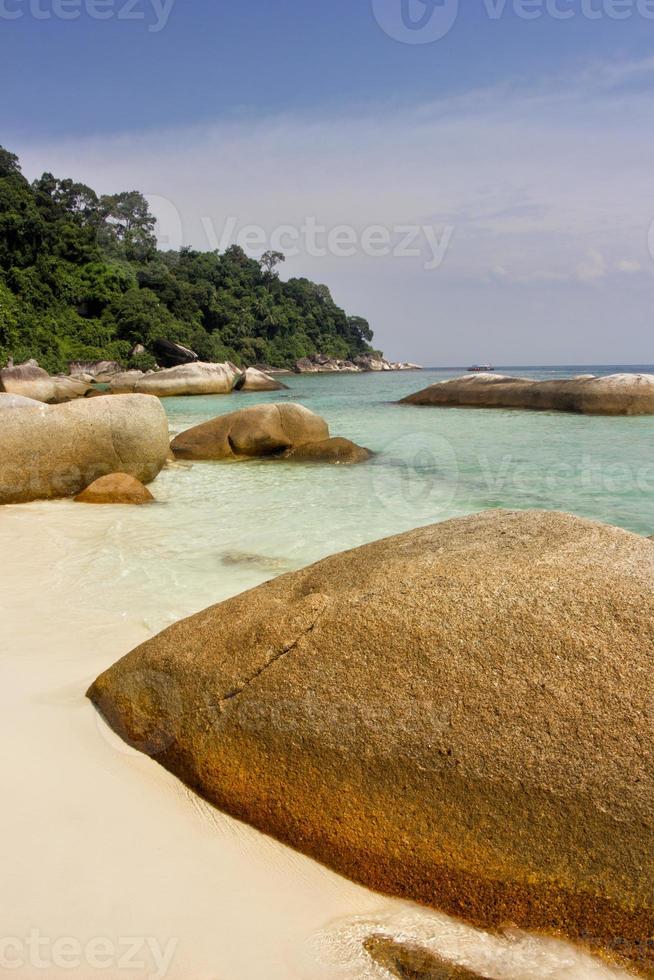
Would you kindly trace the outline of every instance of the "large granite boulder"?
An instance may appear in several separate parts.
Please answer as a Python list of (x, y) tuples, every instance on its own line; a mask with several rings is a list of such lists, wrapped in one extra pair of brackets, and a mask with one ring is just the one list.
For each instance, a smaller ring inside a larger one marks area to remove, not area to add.
[(493, 511), (419, 529), (342, 554), (275, 580), (178, 623), (129, 654), (98, 679), (88, 693), (114, 730), (133, 746), (149, 754), (218, 807), (377, 890), (423, 902), (488, 928), (508, 923), (558, 932), (620, 953), (654, 974), (654, 743), (652, 725), (654, 698), (654, 549), (649, 541), (623, 530), (558, 513)]
[(112, 473), (97, 479), (74, 498), (77, 503), (94, 504), (143, 505), (154, 501), (154, 497), (147, 488), (136, 478), (124, 473)]
[(201, 424), (177, 436), (172, 443), (172, 450), (177, 458), (206, 460), (279, 455), (295, 447), (312, 442), (319, 442), (329, 438), (329, 427), (323, 419), (301, 405), (289, 402), (281, 404), (265, 404), (253, 406), (222, 416)]
[(169, 450), (168, 420), (159, 399), (139, 395), (117, 397), (98, 397), (55, 406), (19, 406), (3, 412), (0, 428), (0, 503), (15, 503), (75, 495), (102, 475), (121, 472), (147, 483), (153, 480), (165, 464)]
[(145, 373), (138, 371), (125, 372), (112, 378), (109, 387), (111, 393), (141, 393), (165, 397), (197, 395), (226, 394), (231, 393), (239, 373), (231, 364), (196, 362), (160, 371)]
[(64, 376), (51, 376), (33, 360), (21, 365), (3, 368), (0, 372), (0, 392), (17, 395), (45, 403), (60, 403), (83, 397), (90, 389), (90, 385), (82, 380)]
[(289, 387), (261, 370), (252, 367), (246, 369), (236, 380), (233, 390), (246, 392), (255, 391), (253, 392), (283, 390)]
[(544, 381), (510, 377), (489, 373), (478, 373), (436, 383), (401, 400), (401, 404), (436, 406), (457, 406), (538, 409), (601, 415), (633, 415), (654, 414), (654, 375), (640, 374), (619, 374), (603, 377), (584, 375), (573, 378)]

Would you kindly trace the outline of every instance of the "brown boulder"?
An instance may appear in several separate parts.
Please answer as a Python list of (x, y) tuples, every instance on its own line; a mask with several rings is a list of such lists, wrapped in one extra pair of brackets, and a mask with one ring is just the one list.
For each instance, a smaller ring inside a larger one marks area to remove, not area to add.
[(35, 399), (31, 399), (21, 395), (11, 394), (0, 391), (0, 411), (12, 410), (18, 408), (27, 408), (44, 409), (44, 403)]
[(318, 463), (355, 464), (367, 461), (372, 457), (371, 451), (359, 446), (347, 439), (335, 437), (316, 442), (312, 442), (297, 446), (290, 450), (285, 458), (296, 462)]
[(263, 404), (250, 407), (216, 418), (186, 431), (173, 440), (172, 447), (176, 457), (184, 459), (220, 459), (278, 455), (307, 442), (318, 442), (330, 438), (327, 422), (301, 405), (289, 402), (281, 404)]
[(129, 743), (152, 756), (218, 807), (377, 890), (423, 902), (489, 929), (511, 922), (525, 928), (552, 930), (625, 955), (654, 976), (654, 759), (652, 716), (654, 700), (654, 552), (649, 541), (626, 531), (558, 513), (493, 511), (420, 529), (341, 554), (275, 580), (178, 623), (132, 652), (99, 678), (88, 693), (113, 728)]
[(255, 368), (247, 368), (236, 380), (233, 390), (246, 392), (251, 391), (270, 391), (283, 390), (288, 388), (288, 386), (276, 380), (264, 372)]
[(75, 401), (64, 405), (20, 405), (3, 412), (0, 428), (0, 504), (74, 496), (102, 475), (119, 472), (128, 474), (145, 483), (154, 479), (165, 464), (169, 448), (168, 424), (166, 414), (159, 400), (142, 394), (116, 397), (100, 397)]
[(600, 415), (631, 415), (654, 414), (654, 375), (636, 374), (619, 374), (603, 377), (587, 375), (561, 380), (537, 381), (488, 373), (479, 373), (436, 383), (401, 400), (400, 404), (435, 406), (450, 406), (512, 408), (558, 411)]
[(153, 502), (154, 498), (150, 492), (139, 480), (125, 473), (115, 473), (100, 477), (74, 498), (76, 502), (88, 504), (106, 504), (141, 505)]
[(155, 395), (162, 398), (181, 396), (220, 394), (230, 394), (239, 373), (231, 364), (196, 362), (181, 365), (164, 370), (145, 373), (138, 371), (129, 371), (115, 376), (110, 380), (110, 393), (139, 393)]
[(464, 967), (447, 962), (417, 945), (398, 942), (387, 936), (381, 935), (372, 935), (364, 943), (364, 947), (375, 963), (400, 980), (490, 980)]

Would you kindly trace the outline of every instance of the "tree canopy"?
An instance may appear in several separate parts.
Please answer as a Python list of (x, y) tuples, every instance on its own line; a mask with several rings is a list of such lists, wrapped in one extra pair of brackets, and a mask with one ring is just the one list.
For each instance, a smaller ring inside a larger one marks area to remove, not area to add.
[(328, 288), (301, 277), (282, 282), (275, 269), (285, 259), (282, 253), (268, 252), (257, 262), (235, 244), (222, 253), (183, 248), (179, 251), (158, 251), (154, 229), (156, 223), (142, 194), (134, 190), (100, 197), (86, 185), (46, 173), (30, 184), (21, 171), (17, 156), (0, 146), (0, 367), (12, 356), (16, 362), (35, 357), (50, 372), (65, 370), (70, 361), (112, 359), (129, 366), (144, 365), (144, 354), (133, 360), (130, 352), (140, 343), (148, 352), (157, 339), (170, 340), (191, 348), (205, 361), (232, 360), (242, 365), (260, 362), (287, 368), (300, 358), (319, 353), (346, 359), (371, 350), (372, 331), (364, 318), (348, 315), (336, 305)]

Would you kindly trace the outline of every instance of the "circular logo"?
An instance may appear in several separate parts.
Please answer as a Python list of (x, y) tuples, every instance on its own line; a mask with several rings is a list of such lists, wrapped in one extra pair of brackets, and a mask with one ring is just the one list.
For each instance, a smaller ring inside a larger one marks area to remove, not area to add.
[(426, 44), (435, 42), (446, 36), (455, 24), (458, 14), (459, 0), (372, 0), (373, 11), (378, 24), (389, 37), (406, 44)]
[(457, 493), (459, 481), (459, 467), (456, 453), (448, 440), (433, 432), (425, 430), (396, 437), (385, 446), (370, 469), (373, 493), (386, 509), (399, 516), (415, 521), (437, 519), (450, 512)]

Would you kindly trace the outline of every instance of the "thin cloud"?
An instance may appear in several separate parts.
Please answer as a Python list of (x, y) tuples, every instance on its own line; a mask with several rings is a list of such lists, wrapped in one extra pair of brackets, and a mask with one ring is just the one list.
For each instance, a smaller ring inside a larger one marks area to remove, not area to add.
[[(648, 93), (621, 93), (625, 80), (654, 78), (654, 58), (639, 62), (596, 65), (563, 78), (547, 79), (529, 89), (518, 83), (408, 107), (384, 106), (335, 115), (252, 116), (202, 126), (10, 146), (20, 154), (29, 177), (46, 169), (81, 179), (103, 192), (138, 187), (153, 198), (163, 220), (178, 216), (181, 240), (197, 248), (214, 247), (230, 218), (236, 229), (258, 224), (269, 234), (281, 225), (300, 227), (309, 216), (324, 226), (350, 225), (360, 233), (369, 226), (448, 225), (455, 230), (439, 268), (426, 271), (423, 258), (376, 258), (359, 252), (346, 259), (329, 254), (319, 257), (302, 251), (285, 265), (286, 275), (306, 275), (329, 284), (338, 302), (372, 320), (378, 342), (389, 354), (441, 362), (449, 360), (434, 332), (434, 319), (456, 321), (458, 341), (446, 341), (451, 352), (468, 331), (472, 360), (475, 330), (496, 331), (500, 348), (520, 324), (528, 348), (539, 350), (533, 335), (542, 329), (554, 347), (558, 332), (540, 292), (544, 289), (577, 289), (584, 316), (593, 319), (597, 336), (610, 329), (606, 289), (633, 290), (636, 282), (649, 283), (654, 266), (647, 247), (647, 233), (654, 214), (651, 191), (652, 101)], [(636, 348), (652, 297), (628, 294)], [(629, 336), (629, 316), (621, 327), (621, 343)], [(492, 358), (507, 362), (500, 349)], [(569, 331), (557, 339), (570, 344)], [(531, 359), (526, 349), (517, 361)]]

